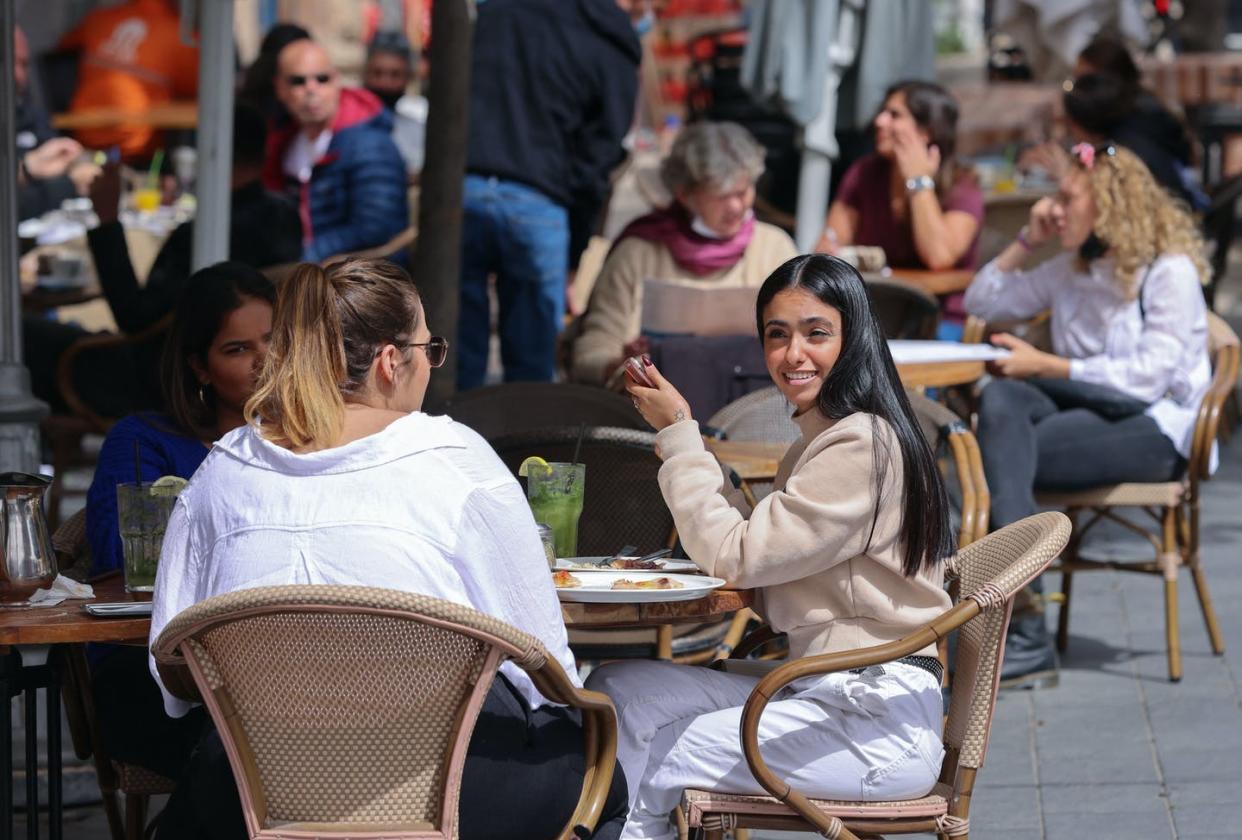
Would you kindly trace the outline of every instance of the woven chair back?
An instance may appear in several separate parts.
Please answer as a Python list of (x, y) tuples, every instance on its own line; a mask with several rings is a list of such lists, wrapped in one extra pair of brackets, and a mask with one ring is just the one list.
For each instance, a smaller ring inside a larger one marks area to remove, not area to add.
[(548, 655), (533, 637), (468, 607), (425, 596), (368, 587), (330, 586), (281, 586), (245, 590), (207, 599), (176, 616), (154, 646), (162, 670), (179, 649), (228, 749), (252, 836), (262, 829), (293, 829), (309, 823), (326, 838), (338, 833), (429, 831), (428, 836), (455, 837), (460, 776), (470, 732), (499, 663), (509, 656), (525, 668), (541, 666)]
[(867, 278), (865, 284), (872, 308), (887, 339), (931, 339), (935, 337), (939, 316), (939, 306), (934, 296), (909, 283), (889, 278)]
[[(611, 555), (624, 545), (634, 544), (644, 553), (670, 545), (673, 526), (672, 516), (665, 503), (657, 480), (661, 461), (654, 453), (655, 433), (619, 428), (598, 427), (586, 429), (577, 459), (586, 466), (584, 508), (579, 520), (577, 553), (584, 556)], [(514, 472), (526, 457), (538, 456), (550, 462), (572, 462), (580, 428), (563, 427), (506, 436), (490, 441), (504, 463)]]
[(503, 436), (562, 426), (606, 426), (649, 431), (649, 427), (626, 397), (603, 388), (569, 383), (515, 382), (475, 389), (458, 395), (446, 406), (444, 413), (476, 431), (489, 442)]
[(1212, 312), (1208, 312), (1208, 351), (1213, 373), (1213, 377), (1208, 390), (1201, 402), (1186, 474), (1193, 486), (1198, 481), (1206, 481), (1210, 476), (1211, 448), (1217, 439), (1220, 424), (1229, 397), (1237, 387), (1240, 361), (1240, 346), (1239, 337), (1224, 319)]
[(1000, 667), (1013, 598), (1026, 584), (1043, 571), (1065, 546), (1071, 531), (1070, 519), (1058, 512), (1045, 512), (1016, 522), (978, 540), (959, 552), (953, 564), (960, 583), (960, 597), (977, 599), (986, 608), (959, 629), (953, 686), (944, 744), (959, 751), (959, 766), (977, 770), (983, 763), (998, 686)]
[(775, 386), (750, 393), (730, 403), (715, 413), (706, 424), (722, 431), (730, 441), (795, 442), (800, 436), (800, 429), (792, 419), (794, 408)]
[(946, 487), (958, 526), (958, 547), (963, 548), (986, 533), (989, 514), (990, 499), (977, 442), (967, 423), (944, 405), (916, 392), (907, 390), (907, 395), (925, 439), (938, 460), (944, 455)]

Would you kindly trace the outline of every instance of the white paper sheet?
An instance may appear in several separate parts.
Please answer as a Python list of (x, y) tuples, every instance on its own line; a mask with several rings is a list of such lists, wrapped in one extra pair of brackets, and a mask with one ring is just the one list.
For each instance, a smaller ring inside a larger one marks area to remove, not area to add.
[(649, 335), (683, 335), (706, 336), (755, 335), (754, 307), (758, 289), (748, 287), (720, 287), (706, 282), (702, 286), (679, 284), (649, 278), (644, 281), (641, 325), (643, 333)]
[(951, 341), (925, 340), (889, 340), (888, 345), (895, 363), (903, 364), (963, 361), (988, 361), (1008, 357), (1010, 351), (987, 344), (967, 344)]

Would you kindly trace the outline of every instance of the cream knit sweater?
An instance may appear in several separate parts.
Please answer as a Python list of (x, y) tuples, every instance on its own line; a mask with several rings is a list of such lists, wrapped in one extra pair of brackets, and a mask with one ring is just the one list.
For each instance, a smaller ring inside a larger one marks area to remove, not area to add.
[(678, 266), (664, 245), (632, 237), (619, 242), (602, 267), (583, 317), (582, 332), (574, 341), (572, 352), (572, 379), (588, 384), (604, 384), (604, 369), (621, 357), (623, 345), (640, 335), (644, 280), (651, 278), (677, 284), (717, 287), (759, 287), (772, 271), (797, 253), (793, 242), (785, 232), (774, 226), (757, 221), (751, 240), (740, 261), (728, 268), (702, 276), (692, 276)]
[[(756, 608), (775, 630), (788, 633), (790, 658), (861, 648), (896, 640), (930, 621), (951, 606), (940, 566), (908, 579), (901, 570), (904, 545), (898, 540), (902, 513), (902, 464), (896, 439), (886, 423), (861, 412), (833, 422), (814, 409), (795, 419), (803, 434), (782, 459), (773, 490), (747, 516), (737, 498), (723, 496), (724, 479), (714, 456), (705, 449), (696, 421), (688, 420), (668, 426), (658, 434), (657, 445), (664, 461), (658, 479), (689, 557), (707, 574), (724, 578), (736, 587), (760, 589)], [(884, 436), (890, 454), (873, 534), (871, 525), (876, 509), (872, 441), (876, 431)], [(920, 653), (935, 657), (934, 644)]]

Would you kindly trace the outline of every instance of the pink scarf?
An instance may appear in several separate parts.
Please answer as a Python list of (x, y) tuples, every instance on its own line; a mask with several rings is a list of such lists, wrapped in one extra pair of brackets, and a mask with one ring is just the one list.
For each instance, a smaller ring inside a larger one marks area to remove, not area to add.
[(750, 216), (736, 234), (727, 240), (715, 239), (701, 235), (692, 229), (690, 214), (676, 201), (670, 206), (638, 218), (626, 226), (613, 244), (613, 248), (628, 236), (664, 245), (678, 266), (696, 276), (701, 276), (736, 265), (741, 259), (754, 233), (754, 218)]

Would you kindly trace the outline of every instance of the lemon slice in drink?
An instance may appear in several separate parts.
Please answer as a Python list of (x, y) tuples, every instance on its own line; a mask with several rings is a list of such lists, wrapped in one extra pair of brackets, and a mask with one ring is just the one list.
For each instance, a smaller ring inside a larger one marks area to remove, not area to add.
[(151, 486), (151, 494), (155, 496), (177, 496), (189, 481), (179, 476), (171, 475), (166, 475), (157, 479)]
[(537, 456), (530, 456), (523, 461), (520, 465), (517, 473), (519, 477), (528, 477), (530, 467), (534, 466), (541, 469), (549, 468), (549, 463), (544, 459)]

